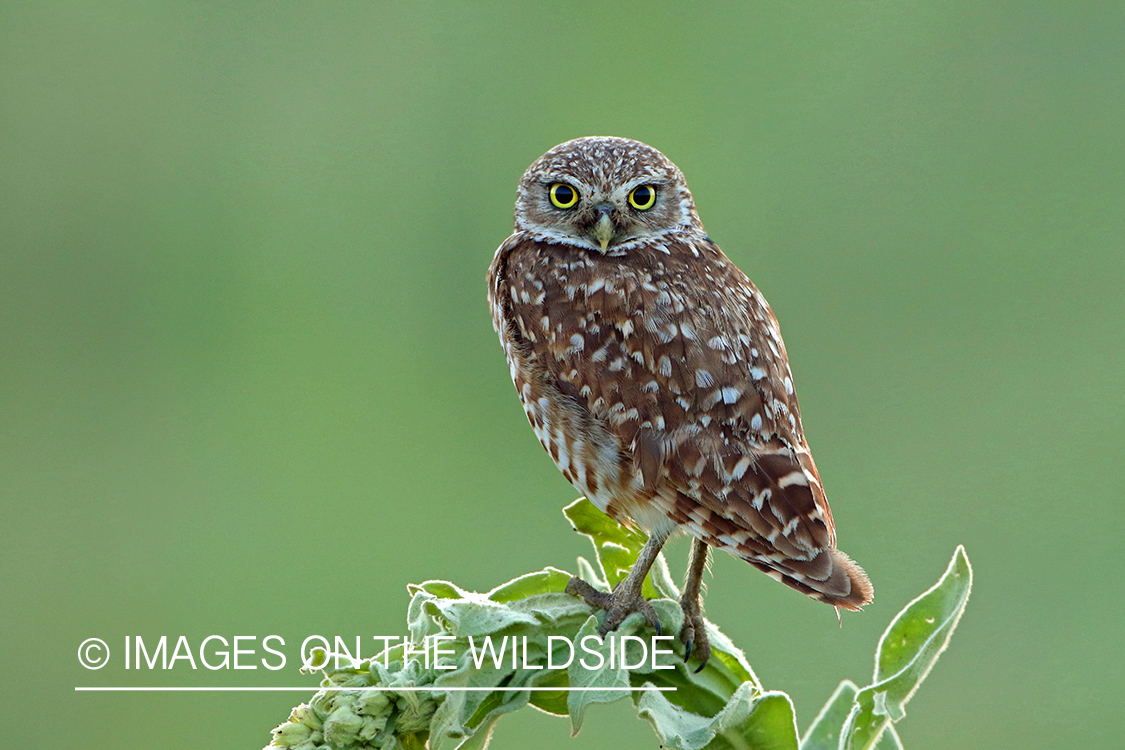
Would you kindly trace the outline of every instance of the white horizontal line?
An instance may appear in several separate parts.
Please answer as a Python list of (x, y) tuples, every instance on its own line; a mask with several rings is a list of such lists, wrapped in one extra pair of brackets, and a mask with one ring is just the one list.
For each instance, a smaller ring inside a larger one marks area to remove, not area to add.
[(628, 692), (645, 690), (666, 691), (677, 691), (676, 687), (550, 687), (544, 686), (522, 687), (425, 687), (413, 686), (391, 687), (382, 686), (364, 687), (324, 687), (304, 686), (282, 687), (157, 686), (153, 687), (135, 686), (76, 686), (74, 691), (103, 692), (220, 692), (291, 691), (311, 692), (326, 691), (383, 691), (406, 692), (489, 692), (497, 691), (512, 692), (534, 691), (567, 692), (600, 691)]

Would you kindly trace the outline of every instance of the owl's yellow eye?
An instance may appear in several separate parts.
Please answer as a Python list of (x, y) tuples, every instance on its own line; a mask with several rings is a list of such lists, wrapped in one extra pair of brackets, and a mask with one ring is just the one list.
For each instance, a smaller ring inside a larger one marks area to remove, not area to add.
[(565, 183), (553, 183), (549, 190), (549, 196), (552, 204), (556, 207), (562, 209), (566, 209), (574, 207), (578, 201), (579, 196), (577, 190), (571, 186)]
[(635, 209), (643, 211), (652, 208), (656, 199), (656, 189), (650, 185), (642, 185), (633, 189), (629, 195), (628, 200), (630, 205)]

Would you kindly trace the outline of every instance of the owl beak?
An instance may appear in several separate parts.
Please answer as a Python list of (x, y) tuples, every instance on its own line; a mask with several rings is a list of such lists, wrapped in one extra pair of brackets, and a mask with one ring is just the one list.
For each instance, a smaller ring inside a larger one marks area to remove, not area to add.
[(600, 246), (602, 251), (605, 252), (615, 232), (615, 227), (610, 217), (613, 207), (610, 205), (602, 204), (597, 206), (599, 217), (593, 228), (592, 233), (593, 236)]

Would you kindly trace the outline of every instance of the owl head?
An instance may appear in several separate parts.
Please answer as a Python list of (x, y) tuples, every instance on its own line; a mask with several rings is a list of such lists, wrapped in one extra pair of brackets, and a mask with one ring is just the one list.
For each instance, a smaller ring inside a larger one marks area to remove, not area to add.
[(673, 233), (704, 232), (690, 192), (681, 171), (658, 150), (638, 141), (615, 137), (590, 136), (572, 140), (554, 147), (534, 162), (523, 175), (519, 186), (515, 214), (515, 228), (545, 242), (570, 244), (608, 255), (622, 254), (631, 248)]

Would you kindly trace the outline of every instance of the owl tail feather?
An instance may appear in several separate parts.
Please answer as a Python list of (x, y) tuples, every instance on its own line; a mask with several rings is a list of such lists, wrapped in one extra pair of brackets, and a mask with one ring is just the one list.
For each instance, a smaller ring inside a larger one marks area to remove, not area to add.
[(832, 555), (833, 563), (833, 574), (828, 581), (830, 582), (837, 578), (838, 572), (843, 574), (847, 581), (845, 593), (836, 593), (832, 591), (822, 591), (820, 596), (813, 595), (820, 601), (849, 610), (857, 611), (873, 601), (873, 587), (867, 575), (863, 569), (842, 551), (834, 548), (828, 551)]
[(873, 601), (873, 587), (868, 577), (861, 567), (840, 550), (833, 548), (822, 549), (812, 560), (768, 560), (743, 558), (777, 580), (819, 601), (848, 610), (857, 611)]

